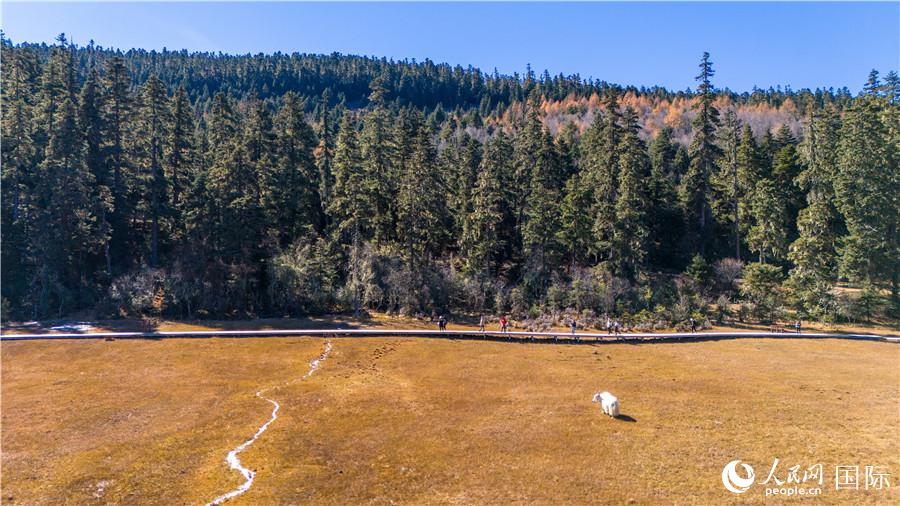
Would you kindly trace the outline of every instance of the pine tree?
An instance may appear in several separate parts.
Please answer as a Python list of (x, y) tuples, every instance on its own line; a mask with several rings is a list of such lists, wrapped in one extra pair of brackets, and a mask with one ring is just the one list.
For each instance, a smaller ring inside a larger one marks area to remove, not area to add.
[(618, 182), (618, 152), (619, 142), (622, 135), (621, 118), (618, 102), (618, 92), (614, 87), (606, 90), (605, 101), (605, 113), (602, 119), (598, 118), (585, 137), (584, 144), (585, 157), (584, 166), (595, 199), (590, 212), (594, 217), (592, 228), (594, 239), (592, 251), (597, 259), (608, 261), (612, 254)]
[(694, 137), (689, 149), (690, 159), (690, 166), (682, 181), (680, 195), (686, 218), (690, 224), (689, 229), (697, 244), (699, 253), (705, 256), (712, 239), (712, 221), (710, 201), (711, 191), (710, 179), (721, 155), (721, 151), (716, 142), (716, 134), (719, 123), (719, 113), (714, 105), (715, 95), (710, 79), (714, 74), (708, 53), (704, 52), (700, 66), (701, 72), (696, 78), (699, 83), (697, 92), (699, 97), (693, 107), (697, 114), (692, 123)]
[(140, 101), (135, 140), (134, 160), (138, 174), (138, 183), (141, 196), (141, 209), (144, 215), (149, 215), (150, 223), (149, 254), (148, 263), (152, 268), (159, 265), (159, 248), (160, 236), (170, 217), (168, 190), (169, 184), (164, 168), (165, 157), (164, 150), (169, 135), (168, 130), (170, 108), (165, 86), (157, 76), (151, 75), (142, 88), (140, 94)]
[(81, 134), (84, 145), (84, 158), (87, 169), (93, 176), (97, 198), (96, 220), (99, 233), (104, 238), (103, 253), (105, 268), (105, 273), (108, 278), (112, 275), (112, 261), (109, 238), (112, 230), (112, 226), (108, 218), (113, 209), (113, 200), (111, 188), (113, 181), (107, 166), (103, 142), (105, 127), (103, 120), (102, 107), (99, 84), (99, 77), (93, 68), (82, 86), (79, 98), (78, 128)]
[(318, 228), (322, 222), (320, 194), (320, 172), (317, 166), (314, 153), (317, 143), (313, 129), (306, 121), (303, 100), (293, 93), (286, 93), (282, 105), (274, 120), (275, 142), (273, 156), (276, 160), (269, 169), (260, 165), (263, 202), (271, 235), (275, 236), (279, 245), (283, 248), (303, 235), (305, 231)]
[(35, 316), (47, 314), (53, 302), (58, 314), (77, 305), (83, 297), (79, 292), (89, 287), (92, 273), (86, 269), (89, 257), (97, 250), (104, 240), (98, 229), (94, 215), (97, 205), (93, 176), (85, 165), (83, 138), (78, 128), (78, 113), (74, 80), (72, 76), (72, 56), (64, 36), (59, 36), (57, 45), (53, 47), (43, 78), (40, 105), (47, 142), (35, 182), (35, 226), (29, 237), (29, 248), (35, 269), (31, 297)]
[(187, 190), (193, 177), (194, 168), (192, 162), (194, 158), (194, 144), (193, 140), (194, 124), (193, 111), (184, 86), (177, 89), (171, 101), (169, 136), (166, 147), (166, 176), (171, 185), (171, 208), (175, 214), (175, 223), (181, 223), (184, 204), (184, 194)]
[(113, 264), (127, 267), (133, 260), (129, 254), (133, 240), (133, 232), (129, 224), (134, 216), (134, 197), (132, 193), (133, 177), (131, 162), (127, 152), (126, 141), (131, 138), (130, 132), (132, 109), (131, 79), (122, 57), (117, 55), (106, 61), (102, 102), (104, 106), (103, 122), (106, 129), (105, 138), (107, 166), (112, 173), (112, 183), (111, 188), (113, 207), (109, 220), (112, 226), (112, 232), (110, 246)]
[(14, 305), (13, 311), (20, 309), (28, 283), (31, 267), (28, 262), (27, 241), (34, 224), (33, 208), (36, 160), (39, 153), (32, 136), (32, 132), (35, 121), (35, 100), (39, 91), (40, 70), (36, 55), (29, 47), (12, 51), (8, 41), (1, 37), (3, 70), (0, 74), (0, 109), (3, 113), (0, 129), (0, 166), (1, 189), (2, 221), (2, 242), (0, 266), (2, 270), (2, 297)]
[(817, 114), (810, 109), (806, 126), (807, 130), (804, 146), (805, 168), (797, 178), (798, 186), (806, 191), (807, 208), (800, 210), (797, 220), (798, 237), (790, 246), (789, 258), (794, 265), (790, 272), (788, 283), (799, 306), (808, 314), (823, 316), (827, 310), (821, 303), (828, 300), (820, 295), (830, 292), (837, 279), (837, 268), (836, 247), (839, 231), (839, 217), (834, 205), (834, 191), (833, 182), (836, 171), (838, 133), (840, 128), (838, 114), (830, 109)]
[(647, 214), (649, 200), (646, 192), (649, 169), (649, 160), (646, 149), (638, 134), (640, 129), (634, 110), (628, 107), (622, 116), (623, 132), (618, 148), (619, 180), (615, 210), (616, 214), (611, 261), (615, 274), (633, 281), (644, 269), (647, 256), (648, 229)]
[(334, 148), (332, 126), (328, 112), (328, 103), (330, 99), (330, 94), (327, 89), (321, 96), (321, 109), (317, 134), (319, 141), (315, 151), (315, 162), (319, 173), (318, 177), (319, 185), (318, 191), (321, 210), (321, 221), (318, 228), (320, 233), (325, 231), (329, 224), (327, 219), (328, 215), (326, 211), (330, 203), (331, 195), (334, 184), (333, 168)]
[(509, 163), (510, 149), (502, 134), (487, 141), (483, 145), (484, 152), (472, 196), (472, 212), (467, 217), (463, 230), (460, 249), (468, 271), (472, 273), (479, 273), (482, 280), (490, 279), (496, 271), (493, 267), (499, 259), (500, 252), (504, 246), (500, 229), (504, 216), (504, 198), (502, 186), (503, 175), (506, 171), (503, 167)]
[(835, 179), (836, 200), (838, 207), (846, 222), (847, 230), (840, 253), (840, 270), (843, 275), (854, 281), (865, 281), (871, 284), (886, 282), (891, 284), (893, 298), (897, 300), (900, 278), (900, 239), (897, 232), (900, 215), (898, 200), (900, 193), (900, 177), (897, 166), (897, 140), (889, 138), (891, 132), (896, 133), (896, 114), (887, 114), (885, 109), (897, 107), (888, 103), (887, 98), (878, 94), (879, 85), (876, 73), (866, 86), (866, 93), (860, 96), (846, 112), (840, 133), (838, 169)]
[(561, 245), (570, 261), (570, 270), (574, 271), (577, 266), (584, 263), (592, 246), (592, 229), (593, 221), (586, 209), (590, 209), (593, 200), (589, 185), (584, 183), (584, 173), (573, 173), (566, 184), (560, 206), (560, 228), (557, 239)]
[(671, 140), (672, 129), (667, 127), (661, 130), (653, 140), (650, 147), (650, 164), (651, 168), (647, 191), (647, 197), (650, 203), (648, 211), (649, 235), (649, 245), (648, 258), (653, 265), (679, 266), (680, 245), (684, 221), (679, 207), (676, 186), (679, 170), (676, 159), (680, 148)]
[(523, 250), (525, 257), (525, 283), (534, 298), (542, 296), (549, 284), (552, 268), (559, 263), (561, 248), (556, 239), (561, 227), (559, 212), (560, 187), (557, 179), (561, 173), (559, 157), (549, 132), (543, 131), (540, 137), (538, 147), (535, 153), (535, 162), (531, 170), (529, 198), (525, 204), (525, 213), (522, 234)]
[(333, 166), (335, 182), (328, 209), (335, 239), (343, 244), (365, 242), (374, 236), (373, 212), (375, 203), (370, 199), (373, 189), (363, 167), (355, 123), (349, 110), (343, 116), (336, 141), (335, 154)]
[(740, 215), (739, 211), (741, 201), (744, 196), (744, 190), (740, 183), (738, 164), (738, 147), (741, 141), (740, 128), (740, 123), (733, 108), (729, 108), (726, 114), (724, 123), (721, 130), (721, 146), (723, 155), (720, 161), (718, 171), (714, 174), (713, 183), (715, 194), (714, 209), (717, 220), (724, 225), (730, 226), (732, 232), (735, 258), (740, 259), (741, 247)]
[(752, 223), (747, 239), (750, 249), (758, 254), (760, 263), (764, 263), (768, 260), (778, 260), (783, 259), (786, 252), (788, 238), (787, 233), (787, 211), (783, 195), (777, 183), (770, 179), (764, 179), (757, 182), (751, 195), (749, 204)]
[(396, 233), (412, 272), (417, 272), (435, 255), (439, 253), (440, 245), (445, 243), (443, 222), (447, 211), (444, 205), (443, 184), (439, 177), (435, 150), (431, 136), (431, 132), (420, 112), (411, 112), (406, 125), (415, 135), (409, 139), (411, 149), (409, 160), (402, 161), (400, 165), (404, 172), (400, 175), (397, 199), (398, 213), (398, 229)]
[(363, 127), (360, 137), (360, 152), (366, 180), (366, 185), (370, 191), (369, 196), (373, 199), (374, 211), (371, 219), (374, 227), (375, 237), (378, 242), (388, 242), (392, 239), (396, 221), (396, 201), (392, 196), (396, 194), (396, 172), (392, 162), (396, 145), (389, 129), (390, 120), (385, 103), (386, 90), (381, 80), (376, 80), (371, 84), (372, 92), (369, 98), (374, 108), (366, 114), (363, 121)]

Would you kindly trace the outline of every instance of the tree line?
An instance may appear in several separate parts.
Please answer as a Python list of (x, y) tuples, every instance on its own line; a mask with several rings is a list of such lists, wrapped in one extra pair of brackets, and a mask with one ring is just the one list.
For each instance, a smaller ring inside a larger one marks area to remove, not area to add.
[[(4, 317), (39, 318), (88, 309), (107, 315), (162, 314), (183, 317), (243, 317), (376, 309), (411, 313), (496, 311), (532, 316), (568, 310), (584, 315), (627, 314), (638, 320), (672, 322), (693, 314), (727, 313), (735, 302), (751, 316), (776, 320), (785, 306), (817, 320), (847, 318), (836, 284), (848, 282), (862, 288), (854, 310), (896, 312), (900, 259), (897, 151), (900, 146), (900, 84), (894, 71), (881, 80), (874, 70), (860, 93), (755, 91), (736, 100), (779, 100), (787, 94), (803, 106), (802, 136), (788, 128), (756, 133), (730, 110), (717, 110), (714, 73), (708, 54), (703, 55), (692, 100), (694, 112), (689, 146), (680, 145), (666, 127), (649, 139), (642, 130), (639, 111), (618, 105), (625, 88), (573, 77), (483, 75), (475, 69), (340, 56), (281, 55), (237, 57), (179, 52), (121, 52), (70, 45), (62, 35), (54, 46), (2, 44), (2, 289)], [(598, 92), (603, 104), (588, 129), (570, 123), (553, 135), (545, 125), (541, 105), (548, 99)], [(482, 140), (471, 131), (490, 116), (497, 119)], [(880, 304), (889, 289), (891, 305)], [(640, 93), (670, 94), (659, 88)]]

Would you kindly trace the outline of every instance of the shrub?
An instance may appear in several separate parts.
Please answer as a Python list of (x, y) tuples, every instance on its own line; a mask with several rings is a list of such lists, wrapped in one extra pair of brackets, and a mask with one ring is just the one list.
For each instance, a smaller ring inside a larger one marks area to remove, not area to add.
[(294, 243), (269, 261), (269, 276), (270, 280), (268, 291), (271, 307), (283, 314), (305, 314), (327, 312), (335, 303), (337, 273), (331, 252), (323, 239), (312, 238)]
[(715, 274), (715, 278), (718, 289), (728, 293), (733, 293), (736, 289), (736, 282), (741, 276), (744, 267), (744, 263), (738, 259), (734, 258), (725, 258), (716, 262), (713, 267)]
[(783, 277), (782, 269), (778, 266), (755, 262), (747, 265), (745, 269), (741, 292), (746, 299), (753, 304), (755, 317), (773, 321), (777, 320), (777, 312), (782, 303), (783, 294), (781, 288), (781, 284)]

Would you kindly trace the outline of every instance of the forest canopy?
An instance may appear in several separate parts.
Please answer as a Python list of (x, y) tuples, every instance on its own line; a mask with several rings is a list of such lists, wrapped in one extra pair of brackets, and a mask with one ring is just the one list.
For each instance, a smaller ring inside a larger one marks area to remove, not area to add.
[[(900, 172), (900, 84), (896, 72), (870, 72), (861, 91), (769, 89), (738, 93), (716, 87), (711, 56), (702, 54), (693, 91), (627, 87), (573, 75), (503, 75), (431, 62), (399, 61), (335, 54), (238, 55), (77, 47), (60, 35), (55, 46), (2, 42), (2, 317), (44, 319), (88, 310), (104, 316), (159, 315), (194, 318), (298, 315), (375, 309), (409, 314), (503, 312), (529, 318), (566, 312), (587, 320), (620, 314), (640, 323), (668, 325), (690, 317), (780, 319), (788, 309), (805, 318), (828, 320), (897, 316), (900, 273)], [(839, 285), (857, 289), (849, 300)]]

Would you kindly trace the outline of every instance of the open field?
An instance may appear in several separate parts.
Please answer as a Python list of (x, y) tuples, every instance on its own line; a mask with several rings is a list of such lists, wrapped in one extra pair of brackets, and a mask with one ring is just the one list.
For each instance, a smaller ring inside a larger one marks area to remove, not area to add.
[[(763, 502), (762, 484), (737, 497), (724, 490), (720, 476), (724, 464), (737, 458), (753, 465), (761, 482), (776, 457), (781, 461), (777, 476), (785, 480), (788, 466), (824, 464), (826, 482), (817, 503), (897, 503), (897, 490), (834, 490), (834, 465), (886, 465), (893, 486), (900, 468), (900, 347), (888, 343), (833, 340), (751, 339), (691, 343), (563, 345), (390, 338), (334, 339), (331, 354), (314, 376), (294, 383), (309, 370), (309, 362), (323, 352), (324, 340), (311, 338), (215, 339), (205, 340), (12, 342), (2, 343), (3, 504), (117, 503), (202, 504), (238, 486), (244, 480), (223, 461), (227, 452), (250, 437), (270, 415), (272, 406), (253, 395), (260, 388), (276, 387), (266, 395), (282, 404), (277, 421), (240, 456), (243, 464), (259, 473), (249, 491), (228, 504), (360, 503), (451, 504), (506, 503), (682, 503)], [(589, 397), (600, 388), (619, 395), (623, 419), (605, 418)]]

